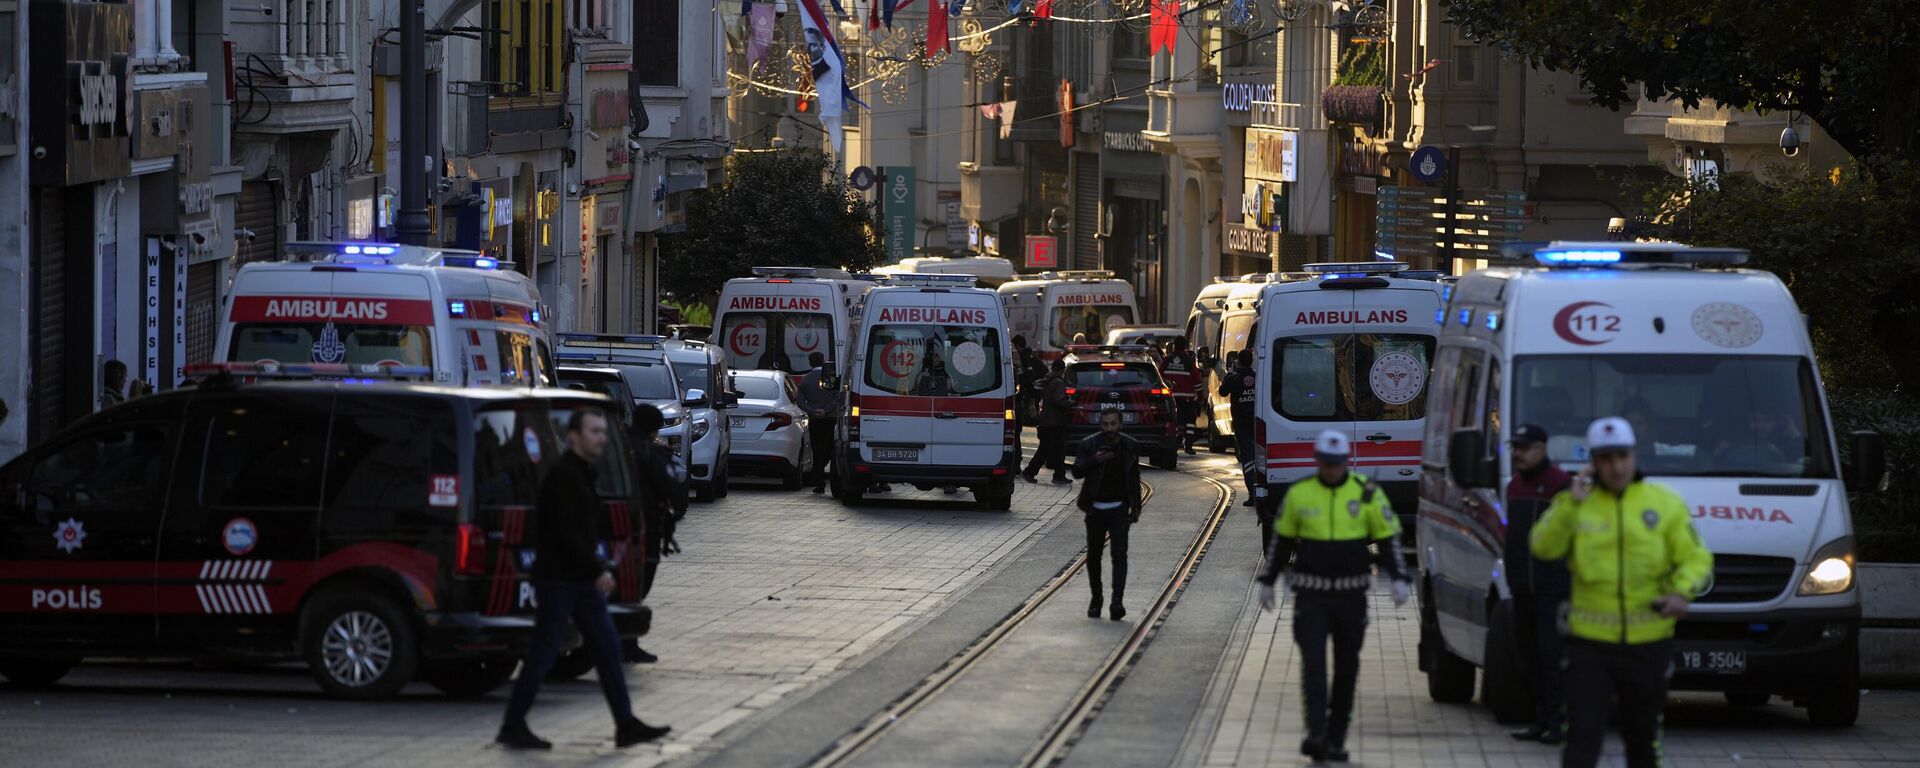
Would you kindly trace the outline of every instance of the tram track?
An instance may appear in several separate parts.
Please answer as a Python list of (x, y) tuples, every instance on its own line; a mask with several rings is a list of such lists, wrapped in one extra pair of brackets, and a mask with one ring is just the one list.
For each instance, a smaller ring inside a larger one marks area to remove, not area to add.
[[(1216, 500), (1207, 518), (1148, 607), (1131, 626), (1123, 639), (1107, 656), (1016, 764), (1025, 767), (1054, 765), (1064, 758), (1149, 644), (1191, 578), (1232, 508), (1233, 495), (1228, 485), (1196, 472), (1188, 475), (1214, 487)], [(808, 763), (811, 768), (833, 768), (854, 764), (869, 748), (885, 739), (894, 728), (954, 688), (1019, 630), (1028, 625), (1087, 565), (1085, 550), (988, 630), (903, 695)], [(1153, 484), (1146, 482), (1142, 501), (1151, 499), (1155, 491)]]

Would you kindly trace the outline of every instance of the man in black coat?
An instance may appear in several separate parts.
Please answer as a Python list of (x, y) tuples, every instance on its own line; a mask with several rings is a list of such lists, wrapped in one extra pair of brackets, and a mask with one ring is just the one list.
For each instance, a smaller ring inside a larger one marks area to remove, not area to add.
[[(656, 406), (641, 403), (635, 407), (631, 444), (635, 459), (639, 510), (642, 518), (645, 541), (640, 597), (643, 602), (650, 593), (660, 563), (665, 556), (679, 552), (674, 533), (678, 522), (684, 518), (689, 504), (688, 476), (676, 453), (657, 437), (665, 418)], [(624, 650), (628, 661), (639, 663), (657, 663), (657, 656), (645, 651), (635, 639)]]
[(536, 598), (536, 622), (528, 654), (513, 688), (496, 742), (511, 749), (550, 749), (552, 745), (536, 736), (525, 721), (540, 687), (559, 655), (569, 621), (577, 628), (594, 658), (598, 677), (616, 725), (615, 742), (620, 748), (654, 740), (668, 733), (670, 728), (650, 726), (633, 715), (620, 653), (620, 642), (609, 613), (606, 598), (615, 586), (611, 565), (597, 553), (595, 517), (603, 507), (595, 486), (597, 474), (593, 464), (604, 454), (608, 440), (608, 419), (602, 411), (583, 407), (571, 413), (566, 432), (567, 450), (555, 458), (540, 486), (534, 523), (535, 560), (531, 572)]
[(1102, 601), (1101, 564), (1103, 550), (1110, 540), (1113, 569), (1113, 587), (1109, 613), (1112, 620), (1121, 620), (1125, 615), (1123, 600), (1127, 568), (1127, 551), (1130, 526), (1141, 512), (1142, 501), (1138, 443), (1121, 432), (1122, 419), (1119, 411), (1103, 411), (1100, 415), (1100, 431), (1080, 441), (1072, 473), (1084, 481), (1077, 498), (1077, 505), (1084, 514), (1087, 539), (1087, 569), (1092, 597), (1088, 613), (1089, 618), (1099, 618)]
[(1536, 707), (1535, 720), (1527, 729), (1511, 733), (1516, 740), (1558, 744), (1566, 739), (1565, 719), (1564, 644), (1559, 627), (1559, 611), (1570, 595), (1571, 579), (1564, 561), (1541, 560), (1533, 556), (1530, 541), (1533, 526), (1545, 514), (1553, 498), (1571, 484), (1571, 475), (1553, 463), (1547, 451), (1548, 432), (1536, 424), (1523, 424), (1515, 428), (1511, 442), (1514, 473), (1506, 489), (1507, 517), (1503, 558), (1514, 605), (1514, 639), (1533, 676)]

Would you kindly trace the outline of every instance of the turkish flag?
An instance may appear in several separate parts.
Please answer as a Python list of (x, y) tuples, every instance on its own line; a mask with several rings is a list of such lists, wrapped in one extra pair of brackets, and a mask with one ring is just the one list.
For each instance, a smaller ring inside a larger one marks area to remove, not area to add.
[(1034, 7), (1034, 17), (1041, 19), (1051, 19), (1053, 15), (1054, 0), (1037, 0)]
[(1151, 55), (1159, 53), (1163, 48), (1170, 52), (1174, 50), (1178, 35), (1178, 21), (1180, 13), (1180, 0), (1150, 0), (1151, 25), (1149, 38)]
[(943, 0), (933, 0), (929, 12), (929, 16), (926, 47), (927, 52), (931, 54), (937, 51), (947, 51), (951, 49), (950, 42), (948, 38), (948, 10), (947, 3)]

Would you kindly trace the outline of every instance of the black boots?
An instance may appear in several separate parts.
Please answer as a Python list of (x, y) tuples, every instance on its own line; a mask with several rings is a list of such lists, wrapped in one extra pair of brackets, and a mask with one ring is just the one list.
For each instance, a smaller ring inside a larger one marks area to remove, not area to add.
[(1096, 582), (1091, 584), (1091, 598), (1088, 611), (1088, 617), (1096, 619), (1100, 617), (1103, 600), (1103, 595), (1101, 585)]
[(525, 722), (503, 724), (496, 737), (496, 742), (506, 748), (518, 750), (549, 750), (553, 747), (551, 743), (541, 739), (532, 732)]
[(646, 742), (654, 741), (670, 732), (670, 727), (661, 726), (657, 727), (648, 725), (637, 719), (633, 719), (618, 725), (616, 733), (615, 742), (617, 747), (623, 748)]
[(1116, 589), (1109, 607), (1109, 615), (1112, 620), (1117, 621), (1121, 620), (1125, 617), (1126, 613), (1123, 603), (1123, 594), (1120, 590)]

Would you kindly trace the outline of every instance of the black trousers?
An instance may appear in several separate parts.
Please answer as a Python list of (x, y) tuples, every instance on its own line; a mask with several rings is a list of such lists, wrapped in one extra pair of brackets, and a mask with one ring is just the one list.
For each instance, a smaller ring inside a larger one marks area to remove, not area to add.
[(1565, 714), (1565, 643), (1559, 627), (1559, 612), (1566, 599), (1564, 595), (1516, 594), (1513, 599), (1515, 644), (1531, 673), (1536, 713), (1533, 725), (1544, 730), (1555, 730), (1563, 727)]
[[(1301, 650), (1303, 702), (1309, 738), (1320, 739), (1331, 745), (1343, 745), (1351, 718), (1367, 615), (1366, 590), (1295, 590), (1293, 630), (1295, 640)], [(1330, 638), (1333, 646), (1333, 665), (1331, 694), (1329, 698), (1327, 645)]]
[(1566, 643), (1566, 673), (1569, 733), (1561, 764), (1567, 768), (1587, 768), (1598, 763), (1606, 730), (1617, 700), (1619, 722), (1629, 768), (1654, 768), (1660, 764), (1664, 709), (1672, 666), (1672, 640), (1639, 645), (1609, 644), (1571, 637)]
[(836, 452), (835, 441), (838, 417), (813, 417), (809, 423), (809, 438), (812, 446), (813, 464), (805, 479), (818, 487), (825, 483), (826, 474)]
[(1097, 600), (1102, 595), (1102, 552), (1110, 542), (1112, 566), (1112, 603), (1122, 604), (1127, 572), (1128, 538), (1131, 524), (1128, 510), (1123, 507), (1115, 510), (1097, 510), (1084, 514), (1087, 548), (1087, 572), (1092, 593)]
[(1253, 428), (1255, 424), (1252, 418), (1245, 419), (1235, 418), (1233, 422), (1235, 426), (1236, 458), (1243, 474), (1243, 480), (1249, 498), (1257, 498), (1256, 488), (1264, 484), (1265, 474), (1264, 449), (1257, 444), (1256, 435), (1250, 430), (1243, 430), (1242, 427)]
[(1043, 467), (1052, 469), (1056, 477), (1065, 477), (1067, 469), (1064, 455), (1065, 449), (1067, 426), (1038, 426), (1039, 446), (1023, 473), (1028, 477), (1036, 477)]

